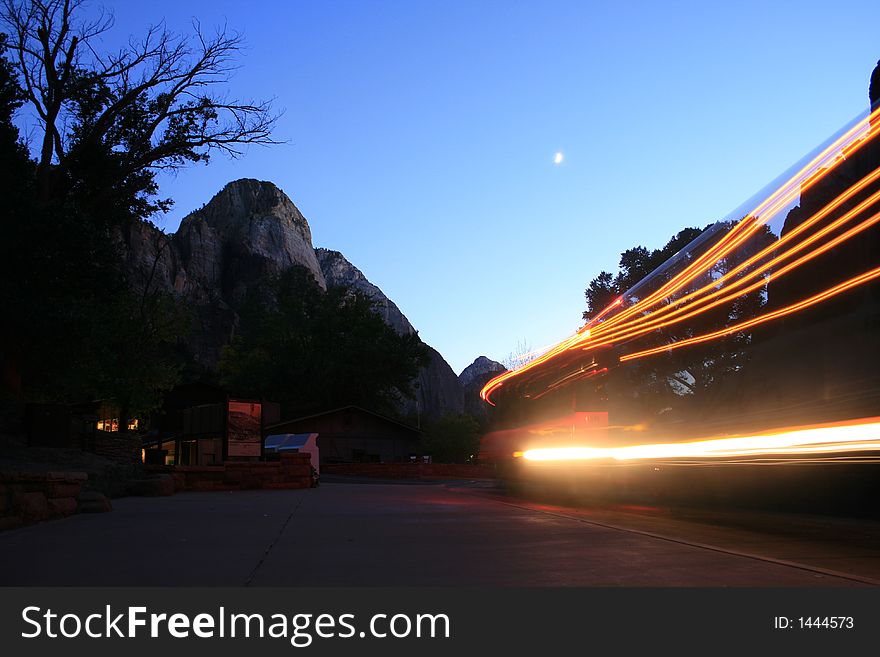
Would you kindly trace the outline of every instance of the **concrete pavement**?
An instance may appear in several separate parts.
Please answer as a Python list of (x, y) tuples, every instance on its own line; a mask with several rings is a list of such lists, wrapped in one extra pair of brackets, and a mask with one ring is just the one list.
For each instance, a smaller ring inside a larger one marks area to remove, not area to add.
[[(858, 586), (866, 583), (835, 575), (817, 558), (828, 551), (828, 545), (805, 552), (792, 549), (791, 558), (804, 558), (804, 568), (778, 561), (784, 557), (763, 551), (759, 536), (747, 545), (722, 526), (695, 533), (694, 522), (653, 520), (639, 524), (637, 514), (608, 510), (601, 516), (585, 511), (559, 509), (496, 496), (460, 485), (411, 485), (331, 483), (311, 490), (179, 494), (169, 498), (128, 498), (115, 500), (113, 513), (76, 516), (0, 534), (0, 585), (63, 585), (444, 586)], [(805, 545), (816, 539), (806, 534)]]

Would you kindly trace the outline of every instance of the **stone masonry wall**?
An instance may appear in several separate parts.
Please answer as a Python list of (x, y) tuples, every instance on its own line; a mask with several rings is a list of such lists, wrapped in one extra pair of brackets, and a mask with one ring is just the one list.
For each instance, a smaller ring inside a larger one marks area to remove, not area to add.
[(88, 477), (85, 473), (75, 472), (42, 472), (38, 473), (22, 472), (0, 473), (0, 530), (9, 529), (45, 520), (71, 515), (77, 511), (77, 499)]
[(311, 473), (310, 456), (306, 453), (283, 454), (279, 461), (259, 462), (226, 462), (220, 466), (147, 466), (149, 471), (170, 477), (169, 491), (156, 494), (168, 494), (185, 491), (219, 491), (265, 489), (298, 489), (311, 487)]

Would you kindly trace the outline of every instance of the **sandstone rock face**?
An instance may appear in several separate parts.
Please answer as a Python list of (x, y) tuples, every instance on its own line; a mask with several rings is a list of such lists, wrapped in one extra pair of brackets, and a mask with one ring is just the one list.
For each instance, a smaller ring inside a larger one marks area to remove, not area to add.
[(157, 476), (130, 481), (128, 488), (128, 494), (133, 496), (154, 497), (169, 496), (174, 495), (175, 491), (174, 481), (170, 474), (162, 474)]
[[(454, 372), (439, 352), (429, 346), (430, 363), (420, 371), (415, 387), (416, 400), (403, 400), (401, 409), (404, 414), (415, 418), (418, 423), (438, 417), (448, 412), (461, 413), (464, 409), (463, 390)], [(361, 291), (376, 302), (376, 308), (388, 325), (401, 335), (416, 333), (412, 325), (395, 304), (378, 287), (374, 285), (338, 251), (320, 248), (315, 251), (328, 287), (340, 287)]]
[[(147, 221), (136, 225), (118, 237), (125, 247), (130, 282), (138, 290), (165, 290), (184, 298), (192, 312), (193, 322), (190, 338), (190, 350), (195, 360), (207, 370), (216, 370), (224, 344), (228, 344), (238, 326), (238, 312), (248, 292), (262, 284), (267, 277), (297, 265), (309, 270), (321, 288), (344, 287), (363, 292), (377, 302), (377, 310), (388, 325), (401, 335), (414, 334), (415, 329), (397, 306), (338, 251), (313, 248), (308, 222), (288, 197), (272, 183), (243, 178), (230, 183), (202, 208), (185, 216), (176, 234), (166, 235)], [(464, 392), (458, 377), (438, 352), (430, 348), (431, 359), (417, 379), (416, 400), (401, 401), (401, 412), (423, 421), (450, 412), (464, 412)]]
[(178, 281), (179, 274), (185, 277), (185, 272), (177, 252), (172, 245), (172, 236), (166, 235), (149, 222), (140, 222), (128, 227), (126, 234), (117, 236), (124, 248), (129, 279), (135, 290), (140, 291), (147, 289), (175, 290), (176, 286), (181, 286), (176, 292), (182, 292), (182, 281)]
[(145, 222), (132, 226), (125, 235), (118, 236), (126, 248), (127, 269), (130, 281), (136, 290), (164, 290), (185, 298), (194, 316), (190, 347), (196, 361), (208, 370), (216, 368), (223, 347), (231, 339), (238, 322), (237, 311), (248, 292), (270, 276), (296, 265), (308, 268), (321, 288), (327, 288), (312, 245), (310, 228), (306, 220), (290, 199), (272, 183), (243, 178), (230, 183), (205, 206), (184, 218), (176, 235), (166, 235), (149, 223)]
[(377, 302), (376, 309), (381, 315), (386, 323), (390, 326), (400, 335), (408, 335), (414, 333), (415, 329), (393, 301), (387, 298), (383, 292), (366, 278), (363, 273), (345, 258), (340, 252), (318, 247), (315, 252), (327, 286), (349, 288), (363, 293)]
[(205, 206), (183, 218), (177, 234), (167, 235), (148, 222), (142, 222), (129, 228), (127, 234), (119, 237), (125, 243), (129, 271), (134, 285), (141, 288), (148, 285), (175, 292), (201, 302), (212, 302), (218, 298), (233, 306), (240, 302), (248, 287), (266, 275), (280, 272), (294, 265), (306, 267), (323, 289), (327, 288), (311, 242), (311, 233), (307, 221), (289, 198), (272, 183), (243, 178), (230, 183)]
[(463, 370), (459, 376), (459, 380), (463, 386), (467, 387), (473, 383), (477, 378), (485, 378), (485, 375), (490, 374), (494, 376), (502, 372), (506, 371), (507, 368), (502, 364), (496, 361), (491, 360), (485, 356), (479, 356), (474, 362)]
[(447, 413), (464, 413), (464, 393), (455, 373), (439, 352), (427, 345), (430, 357), (428, 365), (420, 370), (415, 387), (416, 400), (405, 400), (402, 411), (407, 415), (411, 416), (415, 415), (420, 424), (426, 420), (436, 419)]
[(459, 376), (459, 380), (462, 385), (464, 400), (464, 411), (478, 418), (486, 418), (489, 411), (489, 406), (479, 398), (479, 392), (488, 381), (506, 370), (505, 366), (484, 356), (479, 356), (472, 364), (465, 368)]
[(221, 298), (233, 306), (241, 302), (250, 287), (260, 278), (283, 271), (297, 264), (307, 268), (321, 287), (327, 288), (312, 245), (310, 229), (306, 220), (290, 199), (272, 183), (243, 179), (229, 184), (203, 208), (186, 216), (173, 240), (186, 272), (184, 291), (219, 290)]

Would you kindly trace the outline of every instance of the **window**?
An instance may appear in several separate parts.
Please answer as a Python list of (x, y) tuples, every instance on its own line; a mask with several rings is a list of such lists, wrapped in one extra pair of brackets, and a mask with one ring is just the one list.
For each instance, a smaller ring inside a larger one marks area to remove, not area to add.
[(99, 419), (97, 422), (97, 431), (114, 432), (118, 432), (119, 429), (118, 424), (118, 418), (107, 418), (103, 419)]
[[(98, 431), (111, 432), (119, 432), (119, 418), (104, 418), (97, 421), (96, 427)], [(135, 418), (128, 421), (128, 431), (137, 431), (139, 428), (139, 419)]]

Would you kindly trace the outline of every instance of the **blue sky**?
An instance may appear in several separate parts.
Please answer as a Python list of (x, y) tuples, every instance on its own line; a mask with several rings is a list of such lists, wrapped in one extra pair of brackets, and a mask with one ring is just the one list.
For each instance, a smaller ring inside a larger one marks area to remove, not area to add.
[[(315, 245), (339, 250), (400, 306), (424, 339), (442, 353), (458, 373), (479, 354), (502, 360), (522, 342), (536, 348), (562, 339), (579, 326), (585, 285), (602, 269), (615, 269), (619, 252), (637, 244), (657, 248), (681, 228), (721, 218), (867, 106), (868, 77), (880, 56), (880, 2), (676, 2), (308, 1), (270, 2), (155, 0), (140, 4), (107, 0), (116, 17), (116, 37), (142, 33), (144, 26), (164, 19), (170, 29), (185, 30), (194, 16), (206, 27), (221, 24), (243, 32), (249, 47), (231, 86), (234, 96), (275, 98), (284, 115), (275, 134), (285, 145), (251, 149), (237, 162), (221, 158), (162, 180), (162, 194), (176, 199), (176, 209), (156, 222), (169, 231), (232, 179), (250, 177), (273, 181), (288, 193), (310, 222)], [(562, 165), (552, 163), (557, 150), (565, 153)]]

